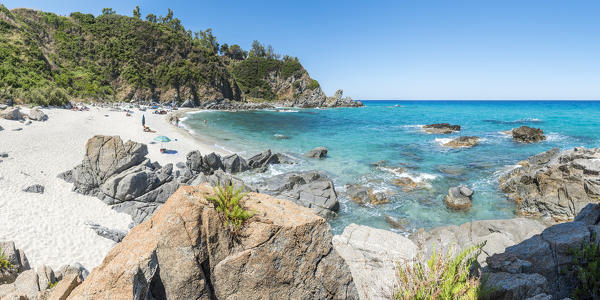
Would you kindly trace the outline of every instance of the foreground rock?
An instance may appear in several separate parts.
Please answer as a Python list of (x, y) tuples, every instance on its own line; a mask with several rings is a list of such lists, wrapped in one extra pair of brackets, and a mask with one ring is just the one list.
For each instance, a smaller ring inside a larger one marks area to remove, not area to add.
[[(29, 264), (24, 252), (20, 249), (16, 249), (13, 242), (0, 242), (0, 248), (5, 258), (11, 265), (8, 269), (0, 270), (0, 299), (66, 299), (66, 296), (59, 290), (60, 282), (67, 276), (73, 275), (81, 282), (85, 276), (85, 269), (80, 266), (63, 266), (56, 273), (49, 266), (45, 266), (38, 267), (37, 271), (30, 268)], [(51, 285), (56, 285), (56, 287), (50, 289)]]
[(460, 187), (453, 187), (448, 190), (448, 194), (444, 197), (444, 202), (447, 207), (454, 210), (467, 210), (471, 207), (472, 203), (472, 196), (474, 192), (470, 189), (461, 185)]
[(0, 112), (0, 118), (6, 119), (7, 120), (18, 120), (22, 119), (23, 116), (18, 107), (9, 107), (1, 111)]
[(99, 267), (95, 268), (85, 281), (69, 295), (73, 298), (124, 299), (255, 299), (262, 298), (285, 299), (356, 299), (358, 295), (348, 266), (333, 248), (328, 224), (325, 220), (313, 214), (309, 209), (298, 206), (290, 202), (259, 194), (249, 194), (243, 205), (255, 214), (233, 239), (231, 232), (225, 227), (215, 209), (204, 198), (212, 191), (208, 185), (195, 187), (182, 187), (147, 221), (133, 228), (123, 241), (112, 249)]
[(327, 148), (323, 147), (319, 147), (315, 148), (306, 153), (305, 156), (311, 158), (315, 158), (322, 159), (327, 157), (327, 152), (328, 152)]
[(589, 203), (596, 202), (600, 196), (600, 148), (576, 148), (559, 152), (558, 147), (531, 157), (519, 163), (519, 167), (500, 178), (500, 187), (509, 197), (518, 203), (518, 212), (523, 215), (544, 216), (549, 215), (556, 221), (571, 221), (578, 212)]
[(319, 215), (328, 218), (335, 216), (339, 208), (339, 204), (333, 182), (327, 177), (315, 171), (307, 171), (305, 172), (292, 172), (279, 175), (266, 179), (263, 181), (252, 185), (258, 192), (267, 194), (292, 201), (297, 204), (311, 208)]
[(469, 148), (475, 146), (479, 144), (479, 137), (475, 136), (461, 136), (446, 143), (442, 145), (444, 146), (454, 148)]
[(526, 126), (520, 126), (522, 127), (516, 128), (511, 131), (513, 139), (516, 141), (524, 143), (534, 143), (542, 141), (546, 139), (546, 137), (541, 129), (537, 128), (533, 128)]
[(354, 224), (350, 224), (344, 230), (343, 234), (334, 236), (332, 241), (335, 249), (346, 262), (350, 268), (353, 278), (361, 299), (389, 299), (394, 292), (395, 278), (398, 263), (408, 263), (415, 259), (419, 250), (413, 242), (402, 236), (389, 231)]
[(485, 265), (485, 259), (494, 254), (503, 252), (505, 248), (516, 244), (541, 232), (547, 227), (540, 222), (529, 218), (513, 218), (515, 219), (497, 220), (486, 220), (469, 222), (458, 226), (456, 225), (438, 227), (428, 231), (421, 229), (409, 237), (421, 250), (424, 258), (430, 258), (434, 248), (439, 253), (456, 253), (468, 247), (487, 241), (478, 260), (481, 264)]
[(448, 123), (438, 123), (436, 124), (424, 125), (423, 128), (427, 133), (436, 134), (449, 134), (451, 133), (460, 131), (461, 127), (458, 125), (452, 125)]
[(504, 252), (487, 258), (488, 268), (485, 273), (489, 273), (488, 285), (495, 288), (492, 299), (511, 299), (532, 297), (541, 294), (551, 295), (551, 299), (562, 299), (569, 296), (578, 277), (577, 270), (572, 271), (573, 257), (572, 249), (577, 249), (586, 243), (598, 243), (598, 237), (594, 240), (594, 234), (600, 230), (600, 204), (589, 204), (581, 212), (573, 222), (558, 224), (545, 229), (541, 234), (537, 234), (519, 244), (506, 248)]

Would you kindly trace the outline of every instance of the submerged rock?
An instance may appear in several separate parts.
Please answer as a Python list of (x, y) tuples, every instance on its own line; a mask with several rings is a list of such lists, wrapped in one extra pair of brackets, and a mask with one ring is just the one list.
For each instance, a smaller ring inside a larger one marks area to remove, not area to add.
[(467, 187), (462, 186), (458, 187), (453, 187), (448, 190), (448, 193), (444, 199), (444, 202), (447, 207), (456, 210), (468, 210), (471, 206), (473, 191)]
[(522, 126), (512, 130), (512, 136), (514, 140), (519, 142), (526, 143), (534, 143), (539, 142), (546, 139), (546, 137), (541, 129), (537, 128), (533, 128), (526, 126)]
[(454, 148), (469, 148), (475, 146), (479, 144), (479, 137), (475, 136), (461, 136), (446, 143), (442, 145), (444, 146)]
[(508, 198), (515, 200), (518, 205), (518, 212), (523, 215), (544, 216), (548, 215), (557, 221), (571, 221), (578, 212), (589, 203), (596, 203), (600, 195), (600, 148), (576, 148), (560, 152), (557, 148), (531, 157), (519, 163), (520, 166), (500, 178), (500, 188), (507, 194)]
[(147, 221), (133, 228), (127, 236), (109, 252), (103, 263), (92, 271), (85, 281), (69, 295), (74, 298), (130, 299), (134, 298), (175, 299), (250, 299), (265, 298), (288, 299), (357, 299), (358, 295), (348, 266), (333, 248), (329, 226), (326, 221), (304, 208), (287, 201), (260, 194), (249, 194), (242, 203), (245, 208), (256, 213), (235, 235), (222, 223), (222, 219), (205, 197), (213, 191), (207, 185), (195, 187), (182, 187)]
[(305, 156), (311, 158), (315, 158), (322, 159), (327, 157), (327, 152), (328, 152), (327, 148), (323, 147), (319, 147), (315, 148), (306, 153)]
[(420, 182), (416, 182), (414, 181), (409, 177), (399, 177), (401, 178), (396, 178), (392, 180), (393, 185), (401, 186), (403, 192), (407, 192), (412, 191), (415, 189), (422, 187), (424, 185)]
[(451, 133), (460, 131), (461, 127), (458, 125), (452, 125), (448, 123), (438, 123), (436, 124), (424, 125), (423, 128), (427, 133), (436, 134), (449, 134)]

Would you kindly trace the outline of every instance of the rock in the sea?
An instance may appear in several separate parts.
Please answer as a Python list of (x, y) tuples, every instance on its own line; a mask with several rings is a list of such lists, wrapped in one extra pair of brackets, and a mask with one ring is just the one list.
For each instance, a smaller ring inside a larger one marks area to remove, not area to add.
[(304, 208), (287, 201), (260, 194), (249, 194), (243, 202), (243, 207), (256, 213), (235, 235), (224, 225), (222, 219), (205, 197), (213, 191), (209, 186), (181, 187), (149, 220), (132, 229), (128, 235), (108, 253), (102, 264), (93, 270), (83, 283), (69, 295), (74, 299), (86, 298), (111, 299), (251, 299), (269, 298), (278, 299), (357, 299), (358, 295), (348, 266), (333, 248), (329, 226), (326, 221)]
[(84, 223), (97, 234), (103, 237), (114, 241), (118, 243), (125, 237), (126, 233), (122, 231), (108, 228), (95, 223), (89, 222)]
[(522, 126), (512, 130), (512, 135), (513, 139), (519, 142), (526, 143), (532, 143), (539, 142), (546, 139), (546, 137), (541, 129), (537, 128), (533, 128), (526, 126)]
[(359, 204), (365, 204), (369, 203), (375, 205), (381, 205), (379, 204), (389, 203), (387, 196), (384, 192), (375, 192), (370, 188), (357, 184), (346, 184), (346, 193), (351, 200)]
[(443, 145), (447, 147), (456, 148), (469, 148), (475, 146), (479, 144), (479, 137), (475, 136), (462, 136), (448, 142), (444, 144)]
[(424, 125), (423, 128), (427, 133), (436, 134), (449, 134), (453, 132), (458, 132), (462, 128), (458, 125), (452, 125), (448, 123), (438, 123), (436, 124)]
[(412, 191), (423, 186), (422, 182), (417, 182), (413, 181), (410, 177), (401, 177), (399, 178), (393, 179), (392, 183), (395, 185), (402, 187), (402, 192), (407, 192)]
[(556, 148), (531, 157), (519, 163), (520, 166), (500, 178), (500, 187), (507, 196), (518, 203), (518, 212), (523, 215), (544, 216), (548, 215), (557, 221), (571, 221), (578, 212), (589, 203), (596, 203), (600, 195), (600, 148), (576, 148), (561, 152)]
[(448, 194), (445, 196), (444, 201), (445, 204), (448, 208), (456, 210), (467, 210), (471, 207), (472, 203), (472, 196), (474, 192), (470, 189), (461, 185), (460, 187), (453, 187), (448, 190)]
[(339, 208), (339, 204), (333, 182), (327, 177), (315, 171), (307, 171), (305, 172), (292, 172), (278, 175), (264, 180), (253, 185), (259, 192), (290, 200), (300, 205), (311, 208), (319, 215), (327, 218), (335, 216)]
[(338, 89), (332, 97), (327, 97), (326, 101), (325, 102), (322, 106), (331, 107), (359, 107), (363, 106), (363, 103), (359, 101), (354, 101), (352, 98), (348, 97), (343, 97), (343, 91), (342, 89)]
[(45, 187), (42, 185), (38, 184), (34, 184), (34, 185), (29, 186), (23, 189), (24, 192), (35, 193), (40, 193), (40, 194), (44, 193)]
[(332, 241), (335, 249), (349, 266), (356, 286), (361, 299), (389, 299), (389, 296), (394, 294), (394, 289), (396, 282), (397, 263), (410, 263), (416, 258), (419, 251), (416, 245), (410, 240), (398, 234), (388, 231), (350, 223), (344, 230), (343, 234), (334, 236)]
[(515, 245), (508, 247), (504, 251), (487, 258), (489, 279), (487, 284), (494, 289), (493, 299), (509, 299), (533, 297), (542, 293), (552, 295), (552, 299), (562, 299), (569, 296), (574, 287), (574, 280), (577, 276), (578, 269), (573, 268), (573, 250), (585, 244), (598, 243), (598, 237), (594, 240), (594, 233), (599, 233), (600, 223), (600, 204), (594, 203), (586, 206), (573, 222), (559, 224), (546, 228), (541, 234), (537, 234)]
[(391, 227), (395, 229), (405, 230), (406, 229), (405, 227), (410, 223), (408, 219), (407, 218), (403, 218), (399, 219), (391, 216), (389, 215), (385, 215), (385, 219), (386, 221), (390, 226)]
[(316, 148), (315, 148), (306, 153), (305, 156), (311, 158), (315, 158), (322, 159), (327, 157), (327, 153), (328, 151), (326, 147), (318, 147)]
[(48, 120), (48, 117), (41, 109), (37, 108), (32, 108), (27, 116), (30, 120), (39, 121), (44, 121)]
[(247, 164), (250, 169), (266, 170), (270, 164), (277, 164), (282, 163), (283, 156), (280, 154), (272, 154), (270, 149), (268, 149), (263, 152), (253, 156), (247, 160)]
[(1, 111), (0, 112), (0, 118), (1, 118), (9, 120), (18, 120), (22, 119), (22, 113), (21, 113), (19, 108), (17, 107), (9, 107)]

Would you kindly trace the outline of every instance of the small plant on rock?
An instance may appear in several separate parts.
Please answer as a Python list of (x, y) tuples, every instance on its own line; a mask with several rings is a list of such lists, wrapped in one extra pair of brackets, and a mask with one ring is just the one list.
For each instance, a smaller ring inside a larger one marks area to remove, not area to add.
[(416, 299), (420, 300), (439, 299), (477, 299), (485, 296), (480, 277), (472, 276), (471, 271), (472, 266), (477, 263), (477, 258), (486, 242), (470, 247), (462, 251), (452, 258), (450, 255), (443, 255), (434, 251), (431, 257), (424, 264), (420, 259), (416, 259), (412, 262), (399, 267), (397, 273), (398, 287), (395, 293), (395, 299), (400, 300)]
[(14, 270), (14, 266), (5, 256), (4, 252), (2, 248), (0, 248), (0, 271), (9, 271)]
[(246, 210), (240, 205), (240, 200), (246, 196), (246, 193), (242, 193), (242, 189), (234, 189), (233, 185), (230, 184), (223, 188), (219, 185), (213, 188), (214, 194), (206, 198), (215, 205), (216, 210), (222, 214), (227, 224), (235, 230), (240, 228), (244, 221), (252, 217), (253, 213)]
[(569, 271), (573, 272), (574, 284), (574, 289), (571, 294), (571, 299), (600, 299), (600, 247), (596, 238), (597, 236), (595, 232), (591, 235), (591, 241), (583, 242), (581, 246), (577, 248), (570, 249), (570, 253), (573, 257), (573, 264), (569, 269)]

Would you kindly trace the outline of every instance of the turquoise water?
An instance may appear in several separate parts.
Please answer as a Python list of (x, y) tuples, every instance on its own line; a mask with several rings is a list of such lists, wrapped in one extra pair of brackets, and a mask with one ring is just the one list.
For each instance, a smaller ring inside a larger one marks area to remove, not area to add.
[[(442, 225), (459, 224), (472, 220), (509, 218), (515, 216), (515, 204), (506, 198), (499, 189), (498, 178), (528, 156), (556, 147), (563, 149), (579, 146), (599, 147), (600, 102), (550, 101), (365, 101), (366, 108), (313, 109), (292, 109), (277, 111), (257, 111), (235, 112), (210, 111), (191, 114), (181, 123), (191, 131), (210, 138), (216, 145), (230, 151), (239, 152), (248, 157), (267, 148), (298, 158), (298, 164), (273, 166), (266, 174), (245, 173), (241, 177), (251, 182), (260, 178), (288, 171), (317, 169), (326, 172), (333, 180), (340, 196), (341, 207), (339, 216), (329, 221), (335, 234), (341, 232), (347, 224), (356, 223), (392, 230), (406, 234), (422, 227), (429, 228)], [(343, 194), (346, 183), (361, 183), (388, 194), (391, 202), (378, 206), (361, 206), (348, 200)], [(466, 185), (475, 190), (472, 207), (467, 213), (448, 210), (442, 202), (450, 186)], [(524, 125), (542, 128), (548, 137), (546, 141), (535, 144), (519, 144), (501, 132)], [(454, 138), (461, 135), (475, 135), (480, 137), (480, 145), (469, 149), (448, 149), (440, 145), (445, 139)], [(448, 135), (437, 135), (424, 133), (419, 125), (443, 122), (462, 125), (461, 132)], [(392, 184), (392, 179), (407, 175), (423, 184), (425, 188), (407, 192)], [(309, 160), (302, 157), (303, 153), (317, 146), (326, 146), (330, 152), (326, 160)], [(406, 221), (403, 229), (391, 229), (385, 219), (386, 215)], [(386, 161), (387, 168), (374, 166), (377, 161)]]

